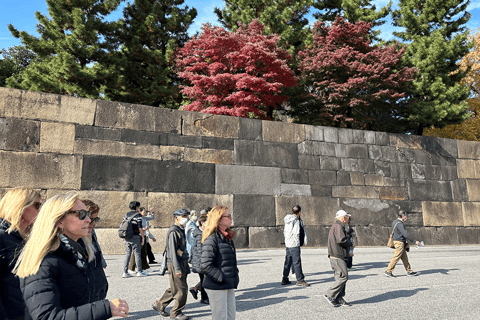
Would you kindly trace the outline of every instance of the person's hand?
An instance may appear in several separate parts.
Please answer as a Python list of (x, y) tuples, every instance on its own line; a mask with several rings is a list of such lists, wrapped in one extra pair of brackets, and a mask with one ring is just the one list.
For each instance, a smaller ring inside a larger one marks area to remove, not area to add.
[(151, 208), (149, 208), (149, 211), (152, 213), (154, 213), (154, 210)]
[(182, 274), (183, 273), (179, 272), (175, 274), (177, 275), (176, 276), (179, 278), (181, 278)]
[(156, 242), (156, 238), (152, 238), (152, 241), (155, 242)]
[(128, 316), (129, 309), (128, 305), (126, 301), (122, 299), (114, 299), (110, 301), (110, 305), (112, 316), (118, 316), (124, 318)]
[(420, 241), (416, 241), (416, 245), (419, 246), (420, 245)]

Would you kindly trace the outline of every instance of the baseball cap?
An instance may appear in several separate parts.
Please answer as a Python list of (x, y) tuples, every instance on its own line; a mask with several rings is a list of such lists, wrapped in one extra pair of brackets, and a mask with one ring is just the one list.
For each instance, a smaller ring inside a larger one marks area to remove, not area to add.
[(183, 215), (191, 213), (188, 210), (184, 209), (178, 209), (173, 213), (174, 217), (177, 216), (183, 216)]
[(336, 219), (340, 218), (344, 216), (350, 216), (348, 217), (352, 216), (346, 212), (347, 211), (342, 210), (338, 210), (335, 217)]

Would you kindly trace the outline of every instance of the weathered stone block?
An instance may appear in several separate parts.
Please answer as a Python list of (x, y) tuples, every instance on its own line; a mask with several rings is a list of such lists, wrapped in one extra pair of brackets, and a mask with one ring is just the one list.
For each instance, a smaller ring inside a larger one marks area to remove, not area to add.
[(403, 187), (406, 186), (406, 181), (408, 180), (394, 178), (388, 177), (384, 177), (384, 185), (387, 186)]
[(349, 129), (342, 128), (338, 129), (338, 143), (343, 144), (352, 144), (353, 142), (353, 130)]
[(438, 152), (436, 152), (432, 151), (430, 154), (431, 161), (433, 165), (448, 166), (456, 166), (456, 159), (446, 157)]
[(305, 126), (305, 139), (307, 140), (320, 141), (324, 141), (324, 134), (323, 127), (318, 126), (306, 125)]
[(75, 146), (74, 151), (76, 154), (93, 155), (119, 157), (128, 157), (149, 158), (161, 160), (162, 156), (161, 150), (159, 146), (145, 145), (138, 145), (116, 141), (94, 140), (81, 139), (75, 141)]
[(375, 132), (371, 131), (365, 131), (361, 130), (359, 131), (364, 133), (364, 143), (367, 144), (375, 144)]
[(477, 165), (476, 165), (478, 161), (469, 159), (458, 159), (457, 162), (457, 172), (458, 178), (470, 179), (474, 179), (479, 178), (477, 175)]
[(199, 193), (211, 194), (215, 193), (215, 165), (207, 163), (198, 163), (178, 161), (163, 161), (140, 159), (135, 160), (135, 176), (134, 191), (172, 192)]
[[(442, 138), (437, 138), (439, 148), (439, 152), (448, 158), (457, 158), (458, 156), (458, 146), (457, 141), (466, 141), (464, 140), (458, 140)], [(479, 146), (478, 143), (477, 146)]]
[(28, 119), (36, 119), (57, 122), (63, 122), (76, 123), (88, 125), (93, 125), (97, 100), (82, 98), (78, 98), (66, 95), (59, 95), (5, 88), (1, 88), (0, 95), (0, 110), (4, 109), (4, 117)]
[(308, 196), (312, 195), (311, 187), (310, 185), (298, 184), (281, 184), (281, 189), (280, 194), (283, 195), (301, 195)]
[(463, 207), (463, 210), (464, 226), (471, 226), (480, 227), (480, 214), (479, 216), (480, 208), (480, 202), (464, 202), (462, 203)]
[(462, 140), (458, 140), (457, 142), (458, 150), (458, 158), (463, 159), (480, 159), (480, 142)]
[(418, 149), (414, 149), (398, 148), (397, 150), (397, 154), (398, 158), (397, 161), (399, 162), (414, 163), (415, 161), (415, 151), (418, 151)]
[(424, 165), (412, 163), (411, 166), (412, 178), (418, 180), (425, 180), (426, 178), (425, 166)]
[(338, 158), (345, 158), (349, 157), (348, 155), (347, 148), (348, 146), (344, 144), (335, 144), (335, 156)]
[(182, 160), (191, 162), (206, 163), (223, 164), (227, 165), (230, 164), (234, 164), (234, 155), (232, 151), (226, 150), (205, 149), (185, 148), (184, 159)]
[(244, 227), (233, 227), (232, 229), (235, 233), (233, 238), (233, 242), (235, 246), (236, 249), (247, 248), (248, 248), (249, 244), (248, 243), (248, 228)]
[(367, 146), (358, 144), (359, 145), (352, 144), (351, 145), (347, 145), (347, 153), (349, 158), (366, 159), (368, 159), (368, 155)]
[(182, 112), (175, 110), (167, 108), (156, 107), (154, 110), (154, 130), (152, 130), (156, 132), (175, 133), (181, 133), (182, 123)]
[(122, 130), (118, 129), (111, 129), (92, 126), (76, 125), (76, 129), (75, 136), (76, 139), (82, 139), (101, 140), (120, 141), (122, 137)]
[(387, 146), (383, 146), (381, 147), (382, 155), (381, 160), (389, 162), (397, 162), (398, 160), (397, 150), (393, 147)]
[(328, 185), (321, 185), (315, 184), (317, 185), (311, 185), (311, 195), (317, 197), (331, 197), (332, 195), (332, 186)]
[(364, 134), (363, 130), (352, 130), (353, 134), (353, 143), (356, 144), (364, 144), (365, 142), (364, 138)]
[(441, 173), (440, 172), (441, 167), (437, 165), (428, 165), (426, 166), (425, 167), (425, 178), (428, 180), (440, 180)]
[(382, 158), (382, 151), (381, 147), (374, 145), (368, 145), (368, 151), (369, 159), (376, 160), (378, 160)]
[(342, 170), (338, 170), (340, 171), (337, 171), (336, 181), (336, 185), (341, 186), (349, 186), (352, 184), (350, 178), (350, 173)]
[[(378, 246), (382, 247), (386, 246), (390, 232), (390, 228), (382, 226), (375, 225), (363, 226), (356, 225), (355, 228), (357, 239), (357, 246)], [(393, 249), (392, 254), (393, 256)]]
[(61, 123), (41, 122), (40, 147), (40, 152), (51, 152), (56, 153), (71, 154), (74, 152), (75, 142), (75, 124)]
[(332, 171), (340, 170), (341, 166), (341, 162), (339, 158), (333, 157), (327, 157), (324, 156), (320, 157), (320, 169), (323, 170), (334, 170)]
[(238, 138), (244, 140), (248, 140), (261, 141), (262, 139), (262, 125), (263, 121), (254, 119), (240, 118), (239, 119), (239, 131)]
[(453, 201), (451, 186), (449, 182), (445, 181), (435, 181), (429, 180), (425, 181), (417, 180), (412, 180), (407, 183), (409, 194), (410, 200), (431, 201)]
[(408, 198), (408, 193), (406, 189), (407, 188), (389, 187), (380, 187), (379, 190), (379, 195), (380, 199), (391, 200), (407, 200)]
[(281, 181), (282, 183), (295, 184), (308, 184), (309, 182), (309, 174), (307, 170), (295, 169), (281, 168)]
[(231, 211), (233, 218), (233, 224), (236, 225), (236, 217), (235, 212), (233, 209), (233, 195), (223, 195), (191, 193), (170, 193), (148, 192), (148, 206), (154, 208), (157, 212), (156, 219), (151, 221), (150, 225), (157, 227), (169, 227), (174, 223), (173, 212), (178, 209), (183, 208), (190, 210), (196, 210), (198, 214), (200, 211), (209, 207), (214, 207), (218, 205), (225, 206)]
[(284, 167), (289, 168), (299, 168), (297, 146), (296, 144), (283, 143), (267, 142), (254, 142), (254, 161), (255, 165), (260, 166)]
[(422, 201), (422, 208), (424, 224), (426, 226), (464, 226), (464, 221), (462, 208), (462, 204), (459, 202), (442, 202)]
[(335, 185), (336, 183), (336, 172), (334, 171), (322, 170), (311, 170), (313, 171), (309, 171), (309, 182), (312, 187), (316, 185)]
[(357, 198), (378, 199), (379, 197), (379, 191), (377, 187), (367, 186), (332, 186), (332, 193), (333, 197), (340, 198)]
[(276, 223), (275, 204), (275, 197), (272, 195), (247, 195), (235, 194), (233, 197), (233, 211), (235, 226), (256, 227), (275, 227)]
[(183, 122), (182, 133), (183, 135), (204, 136), (224, 138), (231, 138), (238, 139), (239, 135), (239, 118), (229, 116), (215, 115), (193, 112), (181, 111)]
[(202, 146), (202, 137), (198, 136), (191, 136), (175, 134), (170, 133), (172, 134), (168, 134), (168, 145), (174, 146), (187, 147), (194, 147), (201, 148)]
[(11, 118), (5, 120), (2, 135), (0, 131), (0, 144), (3, 144), (3, 149), (8, 150), (21, 151), (38, 152), (40, 139), (40, 122), (34, 121)]
[(255, 142), (253, 141), (241, 140), (235, 140), (234, 142), (234, 146), (235, 164), (240, 165), (254, 165), (255, 163), (254, 159), (255, 149)]
[(270, 121), (265, 121), (263, 124), (263, 140), (266, 141), (288, 143), (299, 143), (305, 141), (305, 126), (301, 124), (296, 124), (280, 122)]
[(270, 227), (252, 227), (248, 228), (249, 234), (249, 248), (276, 248), (281, 247), (284, 242), (284, 237), (282, 228)]
[(374, 174), (365, 174), (365, 185), (370, 186), (383, 186), (384, 184), (384, 180), (385, 178), (383, 176)]
[(407, 179), (412, 178), (411, 167), (409, 164), (405, 163), (391, 163), (390, 166), (390, 177), (395, 178), (403, 179)]
[(414, 153), (414, 162), (418, 164), (429, 165), (433, 164), (431, 162), (430, 153), (424, 150), (415, 149), (411, 151), (415, 152)]
[(375, 170), (375, 174), (382, 176), (389, 177), (390, 177), (390, 173), (391, 171), (389, 162), (381, 161), (374, 161)]
[(82, 164), (82, 158), (77, 156), (67, 155), (46, 154), (26, 152), (0, 152), (0, 182), (0, 187), (17, 187), (22, 186), (28, 188), (39, 188), (46, 189), (50, 188), (65, 189), (79, 189), (81, 176)]
[(324, 141), (327, 142), (338, 143), (338, 130), (337, 128), (327, 127), (323, 127), (324, 133)]
[(309, 169), (316, 170), (320, 169), (320, 158), (316, 156), (310, 155), (306, 155), (300, 154), (298, 157), (299, 164), (299, 168), (304, 169)]
[[(2, 149), (3, 150), (5, 146), (6, 134), (7, 133), (6, 126), (6, 119), (4, 118), (0, 118), (0, 149)], [(0, 111), (1, 113), (1, 109)]]
[(302, 142), (297, 145), (298, 153), (304, 155), (314, 155), (316, 154), (316, 150), (318, 142), (314, 141), (307, 141), (309, 140)]
[(234, 150), (234, 139), (227, 139), (211, 137), (202, 137), (202, 148), (212, 149), (229, 150)]
[(440, 180), (446, 181), (450, 181), (458, 179), (456, 166), (441, 166), (440, 169)]
[(307, 242), (306, 247), (326, 247), (328, 244), (328, 237), (330, 230), (331, 226), (305, 226), (308, 243)]
[(457, 231), (458, 243), (462, 245), (467, 244), (471, 244), (478, 245), (479, 242), (480, 244), (480, 228), (457, 228)]
[(169, 136), (165, 133), (162, 133), (143, 131), (127, 129), (123, 129), (121, 132), (121, 140), (125, 142), (130, 142), (138, 144), (162, 145), (167, 145)]
[(215, 182), (215, 194), (246, 194), (269, 195), (279, 194), (281, 189), (281, 179), (280, 168), (262, 167), (257, 167), (241, 166), (237, 165), (233, 166), (227, 165), (216, 165)]
[(319, 143), (314, 143), (314, 154), (316, 155), (329, 156), (336, 157), (335, 144), (331, 143), (317, 142)]
[(363, 198), (355, 199), (349, 198), (351, 199), (341, 199), (340, 204), (341, 208), (353, 216), (351, 218), (353, 225), (373, 225), (390, 226), (393, 220), (397, 218), (396, 214), (399, 209), (399, 205), (392, 201), (376, 199), (367, 199)]
[(468, 179), (467, 178), (466, 183), (468, 198), (469, 201), (480, 201), (480, 180), (476, 180)]
[(135, 159), (123, 157), (121, 158), (117, 157), (90, 155), (85, 155), (83, 158), (83, 163), (81, 179), (81, 190), (97, 190), (120, 191), (133, 191), (134, 183), (135, 163)]
[(390, 146), (398, 148), (422, 149), (422, 139), (417, 136), (410, 135), (390, 134)]
[(390, 143), (390, 138), (388, 133), (380, 132), (375, 132), (375, 144), (379, 146), (388, 146)]
[(284, 219), (285, 215), (291, 213), (294, 205), (300, 205), (302, 209), (301, 214), (301, 218), (306, 226), (310, 226), (333, 225), (335, 214), (340, 208), (338, 199), (327, 197), (292, 196), (281, 195), (283, 196), (275, 196), (276, 220), (277, 226), (284, 226)]
[(375, 173), (375, 164), (374, 160), (368, 159), (358, 159), (358, 164), (359, 170), (357, 171), (362, 172), (367, 174), (371, 174)]
[(160, 146), (160, 151), (161, 157), (159, 158), (152, 158), (155, 159), (166, 161), (169, 160), (179, 161), (183, 161), (185, 152), (185, 148), (183, 147), (169, 146)]
[(141, 128), (147, 131), (154, 131), (155, 127), (155, 107), (125, 103), (98, 100), (95, 121), (95, 126), (114, 128), (137, 129)]
[(365, 185), (365, 178), (363, 173), (361, 172), (350, 172), (350, 177), (351, 185), (361, 185), (361, 186)]
[(342, 169), (346, 171), (360, 171), (359, 165), (358, 163), (358, 159), (354, 159), (342, 158), (341, 161)]

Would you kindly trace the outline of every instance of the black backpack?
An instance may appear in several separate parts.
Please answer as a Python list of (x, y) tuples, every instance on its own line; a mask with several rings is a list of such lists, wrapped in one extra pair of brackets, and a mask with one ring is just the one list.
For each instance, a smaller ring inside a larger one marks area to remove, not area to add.
[(131, 222), (132, 219), (137, 216), (141, 214), (139, 213), (135, 214), (128, 218), (127, 219), (128, 212), (123, 218), (123, 219), (119, 227), (118, 232), (120, 238), (127, 239), (131, 238), (134, 234), (133, 226)]
[(303, 246), (305, 241), (305, 231), (303, 226), (303, 222), (302, 224), (300, 218), (299, 220), (300, 231), (299, 238), (300, 242), (300, 246)]

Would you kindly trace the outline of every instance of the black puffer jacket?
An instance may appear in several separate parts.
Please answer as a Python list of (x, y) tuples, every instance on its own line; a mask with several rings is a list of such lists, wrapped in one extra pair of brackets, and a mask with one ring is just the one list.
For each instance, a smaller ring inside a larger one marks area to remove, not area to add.
[(202, 286), (206, 289), (217, 290), (236, 289), (239, 282), (239, 272), (237, 267), (236, 254), (235, 248), (232, 240), (229, 240), (217, 229), (204, 241), (203, 246), (201, 260), (201, 271), (205, 276)]
[(201, 269), (201, 264), (202, 246), (203, 246), (201, 242), (203, 231), (198, 228), (196, 228), (193, 232), (193, 236), (194, 240), (192, 250), (191, 262), (192, 266), (192, 271), (196, 273), (200, 273)]
[[(42, 262), (38, 272), (36, 274), (20, 280), (22, 290), (26, 305), (32, 319), (47, 320), (104, 320), (112, 317), (109, 300), (101, 300), (95, 301), (95, 288), (92, 284), (94, 277), (91, 267), (92, 265), (84, 260), (80, 260), (76, 259), (74, 252), (61, 243), (60, 247), (55, 251), (46, 255)], [(83, 262), (84, 266), (80, 266)]]
[(0, 299), (0, 319), (24, 319), (25, 309), (25, 305), (20, 287), (20, 281), (12, 272), (19, 254), (24, 245), (24, 241), (21, 235), (17, 232), (7, 233), (7, 229), (11, 226), (6, 220), (0, 219)]
[(103, 256), (95, 234), (93, 229), (92, 236), (92, 242), (96, 250), (95, 255), (95, 259), (89, 263), (91, 264), (90, 268), (92, 269), (94, 280), (91, 284), (94, 286), (93, 293), (94, 291), (93, 301), (102, 300), (106, 298), (108, 289), (108, 282), (104, 271)]

